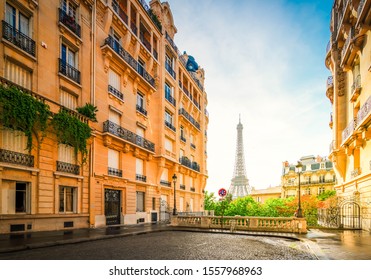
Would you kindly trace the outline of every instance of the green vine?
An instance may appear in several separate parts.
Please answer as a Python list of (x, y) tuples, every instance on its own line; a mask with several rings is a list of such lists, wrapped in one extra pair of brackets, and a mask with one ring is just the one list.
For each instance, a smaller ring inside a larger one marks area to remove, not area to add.
[(45, 132), (47, 127), (47, 121), (50, 114), (49, 106), (46, 104), (36, 99), (32, 96), (13, 86), (8, 86), (0, 85), (0, 120), (5, 127), (17, 130), (24, 132), (27, 138), (27, 149), (30, 154), (32, 147), (32, 132), (33, 130), (42, 132), (42, 137), (45, 136)]
[(97, 107), (89, 103), (87, 103), (82, 107), (77, 107), (76, 110), (81, 114), (85, 116), (91, 120), (92, 121), (97, 123), (96, 114), (98, 111)]
[(156, 14), (155, 14), (151, 8), (150, 10), (149, 8), (148, 13), (152, 20), (157, 26), (162, 33), (162, 25)]
[(53, 125), (59, 143), (65, 144), (74, 147), (76, 155), (80, 151), (82, 154), (82, 162), (85, 163), (86, 161), (88, 152), (87, 147), (87, 141), (91, 135), (91, 128), (86, 123), (82, 122), (78, 119), (66, 111), (68, 110), (61, 109), (59, 113), (54, 115), (52, 122), (52, 127)]

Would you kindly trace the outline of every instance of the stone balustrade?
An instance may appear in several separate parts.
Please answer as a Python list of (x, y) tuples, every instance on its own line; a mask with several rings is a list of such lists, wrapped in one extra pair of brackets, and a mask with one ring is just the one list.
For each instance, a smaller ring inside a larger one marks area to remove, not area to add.
[(255, 231), (276, 232), (299, 233), (307, 233), (307, 223), (305, 218), (287, 217), (259, 217), (237, 216), (232, 217), (228, 216), (220, 217), (222, 216), (173, 216), (171, 223), (172, 226), (201, 228), (206, 229), (224, 229), (233, 231), (237, 230), (242, 231)]

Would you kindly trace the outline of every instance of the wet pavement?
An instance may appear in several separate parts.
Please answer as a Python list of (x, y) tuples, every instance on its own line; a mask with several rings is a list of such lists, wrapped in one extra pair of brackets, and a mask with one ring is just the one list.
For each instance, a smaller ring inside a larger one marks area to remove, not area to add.
[[(306, 234), (279, 233), (257, 232), (235, 232), (233, 238), (244, 238), (251, 237), (259, 241), (264, 242), (277, 247), (283, 246), (289, 248), (288, 253), (291, 249), (295, 249), (303, 254), (300, 259), (341, 260), (371, 260), (371, 233), (365, 231), (312, 229)], [(165, 235), (174, 231), (191, 232), (221, 234), (232, 235), (229, 231), (208, 230), (180, 228), (175, 228), (165, 224), (141, 224), (139, 225), (131, 225), (116, 227), (112, 227), (93, 229), (79, 229), (67, 231), (38, 232), (26, 234), (4, 234), (0, 235), (0, 259), (7, 259), (8, 253), (33, 249), (50, 247), (58, 245), (64, 245), (110, 239), (110, 238), (134, 236), (152, 232), (154, 237), (161, 241), (161, 233), (166, 231)], [(297, 259), (294, 255), (286, 257), (280, 257), (277, 250), (276, 256), (272, 253), (268, 259)], [(81, 259), (87, 258), (81, 255)], [(259, 259), (258, 254), (254, 258)], [(311, 257), (307, 256), (310, 253)]]

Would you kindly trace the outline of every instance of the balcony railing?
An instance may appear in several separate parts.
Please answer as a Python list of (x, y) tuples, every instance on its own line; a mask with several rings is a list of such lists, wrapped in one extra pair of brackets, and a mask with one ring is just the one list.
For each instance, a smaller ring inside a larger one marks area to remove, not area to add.
[(190, 190), (191, 192), (195, 192), (195, 188), (193, 187), (191, 187)]
[(371, 96), (370, 96), (363, 105), (360, 109), (357, 115), (358, 125), (359, 125), (370, 115), (371, 109)]
[(357, 76), (351, 87), (351, 94), (353, 94), (361, 89), (361, 75), (357, 75)]
[(172, 67), (172, 65), (171, 65), (167, 62), (165, 62), (165, 67), (168, 73), (175, 79), (176, 79), (176, 74)]
[(136, 106), (136, 110), (142, 114), (146, 116), (147, 116), (147, 110), (144, 109), (144, 107), (137, 104)]
[(167, 187), (171, 187), (171, 182), (164, 180), (160, 180), (160, 184)]
[(160, 31), (162, 31), (162, 26), (156, 15), (155, 15), (145, 1), (146, 0), (138, 0), (138, 1), (143, 7), (144, 8), (151, 19), (152, 22), (157, 26)]
[(112, 86), (110, 85), (108, 85), (108, 92), (112, 94), (118, 98), (122, 100), (124, 100), (124, 96), (123, 93), (122, 93), (118, 90)]
[(121, 8), (119, 5), (118, 1), (112, 1), (112, 7), (113, 9), (126, 24), (128, 24), (128, 17), (127, 13), (123, 10)]
[(147, 177), (143, 175), (139, 174), (136, 174), (136, 180), (139, 181), (146, 182), (147, 181)]
[(192, 124), (199, 130), (200, 130), (200, 124), (187, 112), (184, 108), (180, 108), (182, 109), (179, 109), (179, 114), (182, 115)]
[(349, 136), (353, 134), (353, 132), (355, 129), (357, 125), (357, 118), (354, 118), (343, 131), (342, 134), (342, 141), (345, 142)]
[(176, 101), (173, 96), (172, 97), (170, 93), (165, 91), (165, 96), (166, 100), (170, 102), (173, 106), (176, 106)]
[(156, 60), (158, 60), (158, 53), (155, 49), (154, 47), (153, 50), (153, 55)]
[(179, 53), (178, 49), (174, 42), (167, 32), (165, 34), (166, 41), (167, 40), (171, 46), (175, 51), (177, 53)]
[(149, 151), (154, 152), (155, 150), (155, 144), (136, 134), (112, 122), (108, 120), (107, 121), (103, 123), (103, 132), (108, 132), (129, 142), (139, 146)]
[(35, 56), (35, 41), (34, 41), (30, 38), (3, 20), (2, 23), (2, 30), (3, 38), (10, 42), (24, 51), (33, 56)]
[(173, 131), (175, 132), (176, 130), (176, 128), (169, 122), (165, 120), (165, 126), (169, 128)]
[(68, 163), (59, 161), (57, 161), (57, 166), (56, 170), (60, 172), (70, 173), (72, 174), (79, 175), (80, 173), (80, 166), (75, 164)]
[(191, 148), (196, 149), (196, 145), (192, 143), (190, 144)]
[(143, 33), (140, 33), (140, 39), (143, 44), (147, 49), (150, 53), (151, 52), (151, 48), (152, 50), (150, 42), (146, 39)]
[(186, 188), (186, 186), (184, 184), (180, 184), (180, 189), (185, 190)]
[(67, 62), (61, 59), (59, 59), (59, 73), (60, 73), (74, 81), (79, 84), (80, 84), (80, 71), (75, 68), (67, 63)]
[(117, 168), (108, 167), (108, 175), (120, 177), (124, 176), (121, 174), (123, 174), (122, 170), (116, 169)]
[(64, 11), (60, 8), (59, 9), (59, 21), (69, 28), (71, 31), (79, 37), (81, 37), (81, 28), (79, 24), (76, 21), (75, 17), (69, 15)]
[(17, 152), (12, 151), (3, 149), (0, 149), (0, 162), (2, 162), (20, 165), (28, 167), (34, 167), (34, 156)]
[(136, 27), (136, 23), (132, 21), (131, 20), (130, 26), (132, 31), (136, 36), (138, 33), (138, 28)]
[(361, 175), (361, 169), (359, 168), (357, 168), (351, 171), (351, 179), (352, 179), (360, 175)]
[(181, 141), (186, 142), (186, 138), (185, 137), (181, 135), (180, 138)]
[(200, 165), (196, 162), (192, 162), (192, 164), (191, 168), (196, 171), (200, 172)]
[(185, 166), (189, 168), (199, 172), (200, 171), (200, 167), (198, 163), (196, 162), (192, 162), (192, 161), (188, 159), (189, 158), (184, 156), (182, 157), (181, 157), (179, 161), (180, 161), (181, 165)]
[(346, 54), (351, 41), (354, 37), (355, 35), (355, 31), (354, 27), (352, 27), (349, 32), (348, 36), (345, 42), (342, 50), (341, 57), (342, 61), (343, 61), (345, 57), (345, 53)]
[(110, 47), (128, 64), (153, 87), (155, 87), (155, 81), (154, 79), (143, 67), (141, 68), (138, 67), (138, 61), (133, 58), (122, 46), (117, 43), (112, 36), (109, 36), (109, 37), (105, 39), (105, 43), (104, 44), (109, 46)]

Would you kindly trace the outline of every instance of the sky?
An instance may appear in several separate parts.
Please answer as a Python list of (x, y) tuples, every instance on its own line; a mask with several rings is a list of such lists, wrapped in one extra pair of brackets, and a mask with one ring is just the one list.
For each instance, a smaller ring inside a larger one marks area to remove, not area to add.
[(331, 74), (325, 66), (325, 57), (326, 47), (330, 37), (329, 23), (333, 0), (264, 0), (168, 0), (178, 32), (173, 39), (181, 52), (185, 51), (194, 57), (197, 62), (205, 71), (205, 88), (208, 99), (207, 109), (210, 115), (208, 128), (207, 161), (208, 177), (206, 191), (217, 193), (220, 188), (229, 188), (234, 169), (237, 139), (237, 126), (240, 113), (243, 126), (243, 136), (246, 173), (251, 186), (258, 189), (281, 185), (282, 162), (296, 163), (303, 155), (327, 156), (332, 138), (329, 126), (331, 105), (325, 94), (327, 77)]

